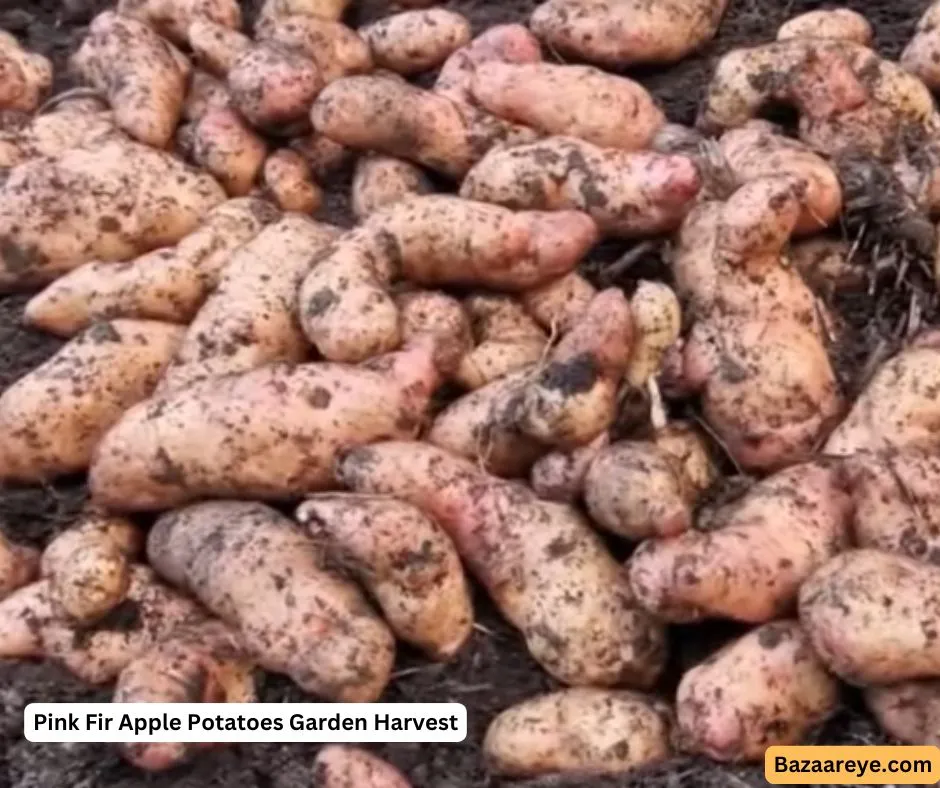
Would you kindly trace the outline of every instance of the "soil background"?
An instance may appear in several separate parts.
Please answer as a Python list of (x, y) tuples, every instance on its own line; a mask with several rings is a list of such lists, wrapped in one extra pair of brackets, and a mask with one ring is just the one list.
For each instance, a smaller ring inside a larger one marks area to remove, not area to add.
[[(309, 788), (317, 744), (235, 744), (172, 772), (149, 776), (126, 765), (107, 744), (31, 744), (22, 738), (22, 711), (27, 703), (37, 701), (106, 701), (110, 692), (83, 685), (52, 665), (0, 661), (0, 788), (130, 788), (136, 786), (166, 788)], [(511, 785), (486, 775), (478, 748), (488, 722), (501, 709), (554, 686), (528, 656), (520, 637), (504, 624), (482, 595), (478, 595), (478, 625), (471, 643), (458, 660), (446, 666), (432, 665), (401, 648), (394, 679), (382, 700), (390, 702), (461, 702), (468, 708), (470, 733), (464, 744), (382, 745), (375, 750), (399, 766), (418, 788), (495, 788)], [(827, 5), (807, 0), (733, 0), (716, 40), (696, 56), (668, 69), (630, 71), (659, 98), (672, 121), (692, 124), (716, 57), (732, 48), (772, 40), (779, 25), (793, 15)], [(55, 60), (58, 89), (70, 86), (65, 61), (81, 40), (92, 15), (113, 2), (97, 0), (0, 0), (0, 27), (17, 35), (25, 44)], [(880, 356), (899, 339), (911, 291), (895, 284), (837, 304), (850, 329), (848, 347), (840, 353), (847, 386), (857, 389), (867, 361)], [(0, 490), (0, 526), (12, 539), (40, 545), (67, 525), (86, 497), (82, 479), (70, 479), (42, 488)], [(551, 779), (522, 783), (527, 788), (743, 788), (766, 785), (759, 768), (729, 768), (685, 757), (648, 771), (614, 779)], [(0, 297), (0, 391), (55, 352), (60, 342), (19, 327), (25, 296)], [(865, 14), (875, 27), (878, 47), (887, 57), (898, 57), (928, 0), (846, 0), (843, 4)], [(714, 625), (674, 629), (672, 667), (660, 690), (666, 697), (673, 693), (677, 675), (735, 635), (735, 627)], [(817, 742), (829, 744), (883, 743), (872, 721), (859, 710), (858, 699), (847, 692), (842, 710), (814, 736)], [(445, 5), (467, 15), (478, 33), (496, 23), (525, 21), (536, 0), (451, 0)], [(348, 173), (329, 183), (322, 219), (348, 225)], [(284, 678), (259, 675), (262, 701), (283, 702), (310, 700)], [(622, 245), (602, 245), (585, 265), (589, 273), (603, 275), (605, 265), (630, 250)], [(384, 14), (387, 0), (359, 0), (347, 21), (355, 25)], [(931, 295), (917, 322), (930, 322), (936, 312)], [(254, 0), (243, 3), (249, 20), (256, 10)]]

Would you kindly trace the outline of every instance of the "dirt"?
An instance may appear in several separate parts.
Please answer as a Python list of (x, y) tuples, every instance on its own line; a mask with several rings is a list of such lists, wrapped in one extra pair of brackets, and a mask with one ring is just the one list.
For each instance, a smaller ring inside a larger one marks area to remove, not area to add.
[[(110, 746), (81, 744), (65, 745), (32, 744), (22, 739), (22, 709), (31, 701), (107, 701), (109, 691), (87, 687), (51, 665), (0, 662), (0, 788), (87, 788), (120, 788), (145, 785), (155, 788), (309, 788), (316, 744), (247, 744), (226, 748), (170, 773), (147, 777), (123, 763)], [(417, 788), (498, 788), (507, 784), (486, 775), (478, 748), (488, 721), (504, 707), (552, 687), (553, 683), (530, 659), (519, 637), (503, 622), (484, 598), (478, 599), (478, 625), (469, 648), (452, 665), (432, 665), (403, 649), (384, 701), (461, 702), (468, 708), (471, 735), (460, 745), (399, 745), (375, 748), (404, 770)], [(914, 327), (933, 320), (937, 311), (923, 278), (910, 272), (904, 256), (874, 249), (898, 277), (877, 280), (872, 292), (857, 293), (834, 302), (847, 328), (838, 358), (848, 386), (856, 390), (873, 364)], [(692, 123), (715, 57), (731, 48), (770, 40), (782, 20), (825, 4), (808, 0), (733, 0), (717, 39), (699, 54), (669, 69), (632, 72), (657, 96), (674, 122)], [(57, 89), (71, 85), (64, 61), (80, 41), (93, 14), (113, 3), (91, 0), (0, 0), (0, 27), (15, 33), (30, 47), (51, 57), (57, 65)], [(42, 545), (80, 509), (86, 493), (80, 477), (42, 488), (0, 490), (0, 526), (12, 539)], [(758, 768), (729, 768), (696, 759), (677, 759), (656, 769), (621, 778), (532, 781), (520, 785), (563, 788), (722, 788), (766, 785)], [(0, 390), (55, 352), (60, 342), (18, 327), (24, 296), (0, 298)], [(925, 0), (848, 0), (842, 4), (863, 12), (875, 25), (879, 50), (895, 58), (911, 34)], [(655, 245), (635, 252), (621, 244), (606, 244), (596, 249), (585, 269), (600, 280), (629, 282), (639, 274), (662, 273)], [(731, 625), (677, 628), (673, 633), (673, 665), (660, 691), (668, 697), (682, 672), (740, 631)], [(884, 742), (871, 720), (859, 710), (857, 697), (847, 693), (842, 710), (813, 737), (822, 744), (864, 744)], [(451, 0), (448, 6), (469, 16), (477, 32), (495, 23), (524, 20), (536, 3), (532, 0)], [(348, 172), (330, 184), (322, 218), (349, 225)], [(309, 700), (284, 678), (260, 675), (261, 699), (269, 703)], [(362, 0), (349, 19), (357, 24), (383, 14), (384, 0)], [(257, 8), (245, 7), (249, 19)]]

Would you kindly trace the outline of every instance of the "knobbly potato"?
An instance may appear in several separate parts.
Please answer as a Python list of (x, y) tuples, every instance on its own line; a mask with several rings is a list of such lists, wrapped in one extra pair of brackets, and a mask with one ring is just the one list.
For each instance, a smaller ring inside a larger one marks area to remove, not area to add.
[(360, 367), (318, 363), (296, 365), (272, 364), (250, 372), (202, 381), (147, 401), (130, 410), (99, 445), (89, 476), (90, 489), (99, 502), (115, 510), (160, 510), (199, 498), (224, 497), (284, 499), (330, 488), (333, 484), (333, 464), (340, 451), (391, 435), (407, 439), (416, 433), (438, 381), (431, 343), (417, 345)]
[(87, 469), (97, 445), (104, 435), (128, 408), (149, 396), (182, 339), (182, 327), (153, 321), (115, 320), (95, 324), (69, 342), (47, 361), (11, 385), (0, 398), (0, 479), (35, 483)]
[(254, 198), (239, 198), (225, 202), (208, 212), (200, 226), (174, 246), (153, 251), (126, 263), (87, 263), (59, 278), (28, 302), (24, 311), (24, 323), (68, 338), (97, 320), (115, 317), (150, 319), (182, 324), (191, 321), (208, 293), (217, 287), (221, 271), (234, 251), (252, 238), (278, 217), (274, 206)]
[(234, 250), (220, 276), (218, 285), (199, 310), (186, 332), (185, 337), (157, 390), (161, 394), (215, 377), (248, 371), (274, 362), (301, 362), (307, 357), (307, 348), (295, 314), (295, 294), (300, 283), (319, 253), (336, 238), (339, 231), (331, 225), (320, 224), (299, 215), (287, 215), (262, 230), (251, 240)]
[(399, 313), (386, 289), (394, 279), (403, 278), (422, 286), (466, 285), (511, 291), (525, 290), (571, 271), (596, 238), (596, 229), (590, 217), (578, 212), (520, 212), (450, 196), (438, 195), (406, 199), (372, 216), (359, 227), (341, 237), (308, 274), (299, 292), (299, 314), (305, 334), (325, 358), (335, 361), (359, 361), (397, 347), (400, 342)]
[(940, 681), (936, 680), (906, 682), (882, 687), (873, 687), (865, 690), (865, 703), (883, 730), (891, 736), (907, 744), (922, 746), (940, 746)]
[(49, 601), (55, 612), (78, 624), (94, 622), (118, 606), (126, 597), (131, 582), (132, 562), (142, 552), (144, 540), (143, 533), (131, 522), (123, 518), (91, 512), (81, 518), (76, 524), (53, 539), (43, 552), (40, 569), (42, 576), (49, 579)]
[(597, 293), (596, 289), (582, 276), (575, 271), (561, 278), (522, 293), (520, 299), (526, 309), (542, 327), (553, 333), (565, 334), (572, 328)]
[(9, 541), (4, 534), (0, 531), (0, 601), (19, 588), (33, 581), (39, 573), (40, 554), (38, 550)]
[(799, 593), (799, 615), (803, 626), (809, 634), (814, 648), (828, 668), (848, 683), (861, 686), (890, 684), (916, 679), (940, 676), (940, 639), (937, 635), (937, 623), (940, 619), (940, 568), (906, 557), (871, 549), (855, 549), (837, 556), (817, 569), (804, 583)]
[(455, 375), (463, 359), (474, 348), (474, 340), (469, 317), (460, 301), (440, 291), (416, 290), (395, 293), (394, 300), (401, 314), (402, 339), (406, 344), (417, 339), (422, 334), (428, 334), (435, 338), (435, 363), (439, 371), (449, 378)]
[(461, 15), (443, 8), (432, 8), (424, 10), (405, 11), (379, 20), (360, 29), (359, 33), (370, 46), (376, 66), (407, 75), (428, 71), (441, 65), (455, 50), (468, 44), (471, 39), (471, 26), (467, 19)]
[(395, 767), (364, 749), (347, 745), (329, 744), (319, 750), (313, 765), (313, 788), (391, 788), (411, 788), (410, 783)]
[(395, 651), (393, 635), (353, 584), (324, 568), (319, 548), (284, 516), (262, 504), (236, 501), (220, 501), (197, 504), (164, 514), (149, 533), (146, 556), (159, 573), (173, 584), (195, 595), (207, 608), (237, 630), (249, 653), (266, 669), (287, 675), (304, 690), (342, 703), (376, 701), (389, 679)]
[(434, 190), (431, 182), (421, 169), (407, 161), (390, 156), (365, 154), (359, 157), (356, 162), (352, 188), (351, 205), (353, 213), (359, 221), (363, 221), (372, 214), (410, 197), (431, 194)]
[(282, 210), (304, 214), (312, 214), (318, 210), (323, 200), (322, 190), (314, 181), (308, 164), (300, 154), (290, 149), (280, 149), (266, 158), (263, 170), (264, 192), (273, 196), (275, 202)]
[(629, 575), (635, 596), (645, 608), (665, 620), (678, 623), (720, 618), (759, 624), (789, 612), (806, 577), (848, 546), (851, 499), (841, 487), (837, 469), (818, 463), (790, 467), (754, 485), (743, 498), (720, 509), (707, 531), (689, 531), (671, 538), (649, 540), (641, 544), (629, 561)]
[[(170, 155), (130, 141), (108, 140), (87, 148), (73, 149), (55, 158), (37, 158), (12, 168), (0, 189), (0, 292), (29, 288), (50, 282), (66, 271), (93, 260), (114, 261), (130, 259), (152, 249), (174, 244), (196, 228), (207, 212), (225, 200), (225, 193), (215, 180), (188, 167)], [(128, 194), (138, 195), (128, 211)]]
[(237, 0), (119, 0), (117, 7), (118, 13), (145, 22), (161, 34), (177, 44), (186, 44), (189, 25), (197, 19), (205, 19), (237, 31), (242, 28), (242, 13)]
[(285, 16), (255, 26), (259, 43), (269, 42), (281, 47), (298, 52), (308, 58), (316, 64), (325, 82), (328, 83), (345, 76), (370, 72), (374, 66), (368, 43), (354, 31), (338, 22), (302, 15)]
[(473, 613), (469, 590), (458, 555), (450, 539), (439, 526), (413, 505), (387, 497), (341, 493), (309, 497), (296, 512), (296, 517), (315, 541), (359, 580), (377, 601), (390, 627), (397, 637), (419, 648), (434, 659), (445, 661), (454, 657), (472, 634)]
[(28, 113), (36, 110), (52, 84), (53, 78), (53, 64), (45, 57), (24, 49), (13, 35), (5, 31), (0, 31), (0, 110), (14, 110)]
[(113, 109), (116, 124), (137, 140), (157, 148), (167, 148), (180, 119), (191, 69), (187, 60), (173, 45), (161, 38), (145, 23), (107, 10), (95, 18), (83, 43), (72, 59), (72, 65), (82, 78), (106, 94)]
[(796, 38), (826, 38), (850, 41), (863, 46), (871, 46), (874, 36), (872, 25), (864, 16), (848, 8), (836, 8), (811, 11), (792, 18), (782, 25), (778, 31), (777, 40), (781, 41)]
[(678, 737), (681, 749), (724, 762), (762, 761), (767, 747), (800, 744), (808, 733), (836, 711), (839, 701), (839, 686), (814, 653), (809, 639), (797, 621), (784, 620), (765, 624), (726, 646), (683, 676), (676, 694)]
[(572, 137), (554, 137), (532, 143), (492, 149), (466, 175), (459, 194), (464, 198), (494, 203), (518, 210), (580, 210), (590, 215), (604, 234), (627, 238), (668, 232), (679, 227), (701, 187), (700, 177), (692, 160), (685, 156), (602, 148)]
[(534, 697), (501, 712), (489, 725), (483, 743), (483, 756), (490, 773), (515, 777), (527, 777), (548, 774), (599, 775), (620, 775), (635, 769), (664, 761), (670, 757), (671, 710), (661, 701), (633, 692), (586, 688), (572, 688)]
[(611, 74), (590, 66), (537, 63), (519, 64), (495, 61), (482, 63), (476, 68), (472, 85), (473, 96), (485, 110), (513, 122), (532, 127), (546, 134), (578, 138), (598, 146), (632, 151), (646, 148), (665, 121), (664, 114), (643, 86), (629, 79)]
[(713, 38), (728, 4), (727, 0), (658, 0), (654, 3), (643, 0), (549, 0), (536, 8), (529, 24), (537, 36), (560, 55), (586, 60), (610, 67), (622, 67), (644, 63), (667, 64), (678, 61), (701, 47)]
[(527, 487), (488, 476), (472, 462), (423, 443), (391, 440), (348, 451), (338, 463), (338, 480), (357, 492), (392, 495), (419, 507), (447, 531), (472, 574), (485, 586), (506, 619), (524, 635), (530, 653), (556, 680), (573, 685), (650, 687), (662, 669), (666, 650), (662, 628), (635, 606), (624, 573), (576, 509), (539, 500)]
[(940, 39), (940, 2), (933, 2), (919, 19), (915, 33), (900, 57), (900, 64), (907, 70), (919, 78), (932, 90), (940, 89)]

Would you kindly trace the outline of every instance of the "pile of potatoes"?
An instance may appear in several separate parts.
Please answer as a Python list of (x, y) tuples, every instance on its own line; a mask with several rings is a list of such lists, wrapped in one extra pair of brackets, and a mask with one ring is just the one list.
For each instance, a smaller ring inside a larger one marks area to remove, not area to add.
[[(913, 745), (940, 743), (940, 330), (925, 331), (883, 362), (854, 401), (842, 387), (832, 360), (849, 330), (827, 305), (831, 293), (866, 286), (870, 274), (841, 235), (849, 162), (876, 165), (928, 224), (940, 213), (940, 118), (930, 89), (940, 90), (940, 2), (928, 10), (899, 63), (876, 54), (870, 23), (848, 9), (817, 11), (788, 21), (773, 40), (720, 57), (694, 129), (673, 124), (642, 84), (612, 69), (674, 63), (713, 39), (726, 0), (546, 0), (528, 22), (477, 31), (458, 13), (417, 1), (357, 30), (345, 25), (347, 0), (267, 0), (250, 30), (236, 0), (122, 0), (95, 18), (69, 66), (80, 88), (50, 98), (51, 63), (0, 35), (0, 109), (19, 119), (0, 130), (0, 293), (29, 292), (23, 323), (64, 340), (61, 350), (0, 394), (0, 485), (38, 485), (85, 473), (91, 498), (79, 518), (40, 550), (20, 544), (15, 521), (0, 538), (0, 657), (54, 660), (88, 683), (114, 686), (114, 702), (254, 702), (258, 668), (285, 675), (314, 698), (345, 702), (376, 702), (390, 683), (399, 642), (443, 663), (465, 651), (474, 632), (473, 586), (481, 586), (558, 689), (505, 710), (491, 721), (481, 749), (491, 775), (622, 774), (689, 752), (724, 762), (761, 761), (767, 746), (804, 742), (841, 704), (843, 685), (858, 687), (886, 734)], [(665, 277), (599, 289), (582, 273), (596, 243), (663, 240)], [(672, 698), (662, 694), (671, 626), (721, 620), (747, 625), (747, 632), (685, 672)], [(313, 765), (318, 786), (408, 788), (406, 777), (362, 749), (328, 746)], [(169, 770), (215, 744), (125, 744), (122, 755), (145, 771)], [(352, 170), (352, 228), (317, 220), (325, 189), (342, 169)], [(760, 117), (781, 103), (799, 116), (793, 133)], [(736, 498), (714, 495), (730, 468), (750, 479)], [(121, 630), (108, 623), (130, 608), (138, 624)], [(611, 539), (632, 548), (626, 563), (614, 559)]]

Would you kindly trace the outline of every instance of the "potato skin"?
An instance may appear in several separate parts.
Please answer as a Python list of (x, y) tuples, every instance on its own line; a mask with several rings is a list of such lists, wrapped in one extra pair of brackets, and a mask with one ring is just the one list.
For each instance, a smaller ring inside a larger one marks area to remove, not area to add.
[(329, 744), (320, 749), (313, 763), (313, 788), (411, 788), (410, 783), (395, 767), (362, 748), (346, 745)]
[(249, 194), (261, 171), (268, 153), (268, 149), (264, 139), (257, 134), (234, 108), (227, 104), (222, 106), (210, 106), (202, 113), (193, 126), (192, 161), (209, 172), (221, 182), (229, 195), (235, 197)]
[(814, 648), (828, 668), (845, 681), (854, 685), (890, 684), (913, 679), (940, 676), (940, 645), (935, 624), (940, 618), (940, 568), (905, 557), (871, 549), (857, 549), (845, 552), (817, 569), (802, 586), (799, 597), (799, 612), (801, 623), (811, 637)]
[(434, 190), (430, 181), (420, 168), (407, 161), (393, 157), (375, 154), (363, 154), (356, 161), (352, 190), (352, 210), (358, 220), (363, 221), (372, 214), (412, 196), (431, 194)]
[(776, 618), (793, 607), (802, 583), (817, 569), (847, 546), (851, 500), (841, 487), (837, 468), (812, 462), (783, 470), (754, 485), (742, 499), (723, 507), (707, 532), (690, 531), (669, 539), (651, 539), (641, 544), (628, 563), (631, 585), (640, 604), (666, 621), (681, 623), (720, 617), (755, 624)]
[(218, 501), (192, 505), (161, 516), (148, 536), (147, 558), (162, 576), (197, 597), (206, 607), (237, 630), (250, 654), (266, 669), (289, 675), (302, 689), (328, 699), (346, 702), (369, 702), (378, 698), (388, 681), (394, 657), (394, 637), (354, 585), (324, 569), (318, 547), (284, 516), (262, 504), (238, 501)]
[(306, 499), (296, 512), (296, 518), (316, 542), (323, 545), (332, 556), (353, 573), (378, 602), (392, 630), (399, 638), (420, 648), (433, 659), (447, 662), (458, 653), (472, 633), (473, 608), (459, 556), (446, 533), (433, 521), (412, 505), (389, 497), (341, 493), (317, 495)]
[[(281, 500), (332, 487), (334, 461), (341, 450), (391, 436), (410, 437), (416, 432), (438, 381), (431, 346), (419, 345), (359, 367), (320, 363), (295, 365), (272, 364), (253, 371), (206, 380), (155, 398), (130, 410), (99, 445), (88, 479), (95, 500), (115, 510), (161, 510), (199, 498), (234, 497)], [(191, 440), (198, 424), (199, 441)]]
[(273, 153), (266, 159), (263, 170), (264, 191), (273, 196), (275, 202), (282, 210), (309, 215), (317, 211), (321, 206), (323, 199), (322, 189), (314, 182), (308, 163), (300, 154), (290, 149), (281, 149)]
[(836, 8), (811, 11), (792, 18), (782, 25), (778, 31), (777, 40), (781, 41), (796, 38), (830, 38), (850, 41), (865, 46), (870, 46), (874, 37), (874, 32), (870, 22), (862, 15), (850, 9), (844, 8)]
[[(51, 281), (61, 274), (91, 260), (109, 261), (126, 260), (152, 249), (174, 244), (196, 228), (206, 213), (225, 200), (225, 192), (211, 177), (186, 166), (173, 157), (131, 141), (107, 140), (86, 148), (69, 150), (57, 158), (36, 158), (11, 169), (0, 190), (0, 238), (5, 239), (0, 254), (0, 292), (30, 288)], [(140, 195), (129, 214), (126, 209), (126, 194)]]
[(17, 589), (33, 581), (39, 573), (40, 553), (35, 549), (11, 542), (0, 531), (0, 601)]
[(6, 31), (0, 31), (0, 109), (31, 112), (36, 109), (52, 85), (53, 77), (52, 63), (45, 57), (22, 48), (16, 38)]
[(94, 449), (107, 431), (129, 407), (150, 395), (182, 338), (183, 328), (153, 321), (114, 320), (95, 324), (69, 342), (47, 361), (9, 387), (0, 398), (0, 479), (35, 483), (85, 469), (91, 460)]
[(799, 744), (810, 730), (836, 711), (839, 701), (839, 686), (815, 655), (809, 639), (796, 620), (783, 620), (765, 624), (726, 646), (683, 676), (678, 689), (676, 704), (679, 741), (682, 749), (723, 762), (762, 761), (769, 746)]
[(359, 33), (370, 46), (375, 65), (405, 75), (410, 75), (433, 69), (443, 63), (455, 50), (468, 44), (471, 39), (471, 26), (467, 19), (461, 15), (443, 8), (406, 11), (383, 18), (360, 29)]
[(531, 316), (545, 329), (553, 333), (565, 334), (574, 326), (596, 294), (596, 290), (585, 278), (575, 271), (544, 285), (526, 291), (520, 294), (520, 300)]
[(278, 47), (296, 52), (310, 59), (317, 66), (325, 84), (345, 76), (370, 72), (374, 66), (368, 43), (354, 31), (339, 22), (300, 14), (280, 17), (270, 20), (262, 17), (256, 25), (257, 40), (261, 43), (272, 43)]
[(940, 681), (935, 680), (905, 682), (882, 687), (878, 686), (869, 688), (864, 693), (866, 705), (886, 733), (904, 743), (921, 746), (940, 746)]
[(402, 338), (405, 344), (418, 340), (421, 335), (431, 335), (435, 344), (435, 363), (439, 371), (446, 377), (453, 377), (465, 356), (473, 347), (473, 337), (470, 320), (460, 301), (444, 292), (427, 290), (407, 290), (395, 294), (395, 303), (400, 311)]
[(677, 229), (701, 187), (700, 177), (692, 160), (684, 156), (603, 148), (573, 137), (553, 137), (533, 143), (494, 148), (467, 173), (460, 190), (461, 197), (494, 203), (518, 210), (580, 210), (591, 216), (605, 235), (629, 238), (666, 232)]
[(134, 18), (146, 23), (152, 27), (160, 34), (179, 44), (186, 44), (189, 25), (196, 19), (202, 18), (235, 30), (242, 29), (242, 11), (236, 0), (155, 0), (119, 0), (116, 11), (123, 16)]
[(534, 697), (501, 712), (489, 725), (483, 744), (483, 754), (489, 773), (512, 777), (531, 777), (550, 774), (617, 775), (666, 760), (670, 755), (671, 712), (664, 703), (636, 692), (586, 688), (572, 688)]
[(625, 575), (575, 508), (540, 501), (526, 486), (500, 480), (481, 472), (474, 463), (423, 443), (391, 440), (348, 451), (338, 463), (337, 478), (356, 492), (393, 495), (421, 508), (448, 532), (471, 573), (484, 585), (507, 620), (524, 635), (530, 653), (548, 673), (560, 681), (571, 685), (649, 687), (660, 673), (665, 655), (664, 633), (658, 624), (636, 608)]
[(57, 156), (74, 147), (84, 147), (108, 138), (124, 136), (115, 125), (113, 115), (101, 102), (66, 101), (47, 113), (35, 115), (23, 128), (0, 129), (0, 168), (8, 168), (42, 156)]

